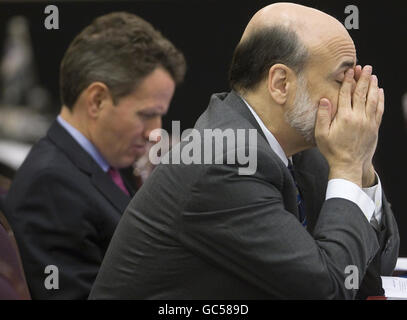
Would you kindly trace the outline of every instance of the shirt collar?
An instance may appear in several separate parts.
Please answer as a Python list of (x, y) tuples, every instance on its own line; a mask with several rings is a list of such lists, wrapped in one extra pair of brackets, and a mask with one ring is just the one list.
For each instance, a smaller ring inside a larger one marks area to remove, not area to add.
[(242, 96), (241, 98), (249, 109), (258, 123), (264, 134), (271, 148), (277, 155), (285, 165), (286, 166), (288, 166), (289, 162), (287, 156), (286, 156), (284, 151), (279, 143), (272, 133), (266, 127), (263, 122), (254, 110)]
[(82, 133), (71, 125), (66, 121), (59, 115), (57, 118), (57, 120), (61, 126), (65, 129), (80, 146), (92, 157), (101, 168), (105, 172), (107, 172), (110, 166), (97, 149)]

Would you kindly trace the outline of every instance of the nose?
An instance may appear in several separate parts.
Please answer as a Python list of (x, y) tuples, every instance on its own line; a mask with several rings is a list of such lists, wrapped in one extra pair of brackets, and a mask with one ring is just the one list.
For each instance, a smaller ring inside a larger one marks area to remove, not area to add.
[(145, 124), (144, 131), (144, 136), (146, 140), (149, 140), (149, 137), (152, 131), (154, 130), (162, 127), (162, 120), (161, 116), (158, 116), (151, 119)]

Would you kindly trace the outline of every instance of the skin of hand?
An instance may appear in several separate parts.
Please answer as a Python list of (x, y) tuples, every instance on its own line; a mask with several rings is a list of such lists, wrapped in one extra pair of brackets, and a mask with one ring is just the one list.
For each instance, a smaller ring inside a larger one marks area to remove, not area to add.
[[(377, 183), (376, 179), (376, 175), (373, 164), (373, 158), (375, 150), (376, 150), (378, 137), (376, 137), (375, 147), (369, 155), (366, 162), (365, 162), (363, 167), (362, 186), (366, 188), (374, 185)], [(362, 72), (362, 68), (359, 64), (355, 68), (355, 79), (357, 82), (360, 78)], [(384, 91), (383, 94), (383, 104), (379, 107), (383, 107), (383, 112), (384, 110)], [(380, 126), (381, 122), (381, 117), (378, 125)]]
[[(329, 179), (339, 178), (349, 180), (362, 188), (374, 183), (375, 175), (371, 161), (377, 145), (378, 133), (384, 109), (384, 90), (378, 88), (378, 80), (376, 76), (372, 76), (372, 66), (366, 66), (361, 70), (357, 67), (347, 71), (339, 93), (338, 110), (334, 118), (331, 117), (332, 105), (328, 99), (322, 98), (319, 105), (315, 130), (315, 136), (318, 147), (329, 163), (330, 169)], [(356, 87), (353, 91), (353, 84), (357, 78)]]

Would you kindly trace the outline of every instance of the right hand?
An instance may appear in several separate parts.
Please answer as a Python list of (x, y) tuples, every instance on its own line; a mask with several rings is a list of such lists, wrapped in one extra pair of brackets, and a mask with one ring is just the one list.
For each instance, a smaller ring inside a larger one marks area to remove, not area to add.
[(384, 95), (383, 90), (378, 88), (378, 81), (376, 76), (372, 76), (372, 67), (366, 66), (363, 70), (357, 82), (355, 90), (352, 95), (352, 89), (354, 81), (354, 70), (350, 69), (346, 72), (344, 81), (340, 90), (338, 104), (338, 112), (332, 120), (332, 103), (326, 98), (321, 99), (317, 116), (315, 131), (315, 136), (318, 148), (327, 160), (330, 167), (330, 174), (329, 179), (339, 178), (348, 180), (362, 187), (362, 181), (363, 167), (369, 157), (375, 151), (378, 133), (384, 106)]

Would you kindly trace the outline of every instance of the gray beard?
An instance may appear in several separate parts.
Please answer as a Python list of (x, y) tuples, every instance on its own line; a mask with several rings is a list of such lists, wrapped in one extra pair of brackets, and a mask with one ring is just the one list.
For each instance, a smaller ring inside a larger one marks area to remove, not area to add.
[(309, 143), (316, 145), (315, 136), (315, 125), (318, 107), (313, 105), (312, 101), (308, 93), (306, 80), (303, 76), (299, 76), (298, 80), (299, 84), (296, 95), (294, 103), (293, 108), (285, 113), (285, 119), (289, 125), (293, 128)]

